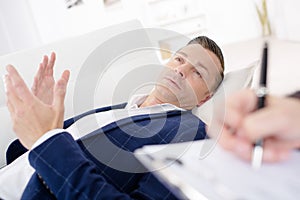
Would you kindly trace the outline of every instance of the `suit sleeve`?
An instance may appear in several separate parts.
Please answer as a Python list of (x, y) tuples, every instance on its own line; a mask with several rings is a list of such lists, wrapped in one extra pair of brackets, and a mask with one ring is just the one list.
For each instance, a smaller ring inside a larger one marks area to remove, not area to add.
[(51, 193), (55, 195), (57, 199), (131, 199), (131, 197), (127, 194), (119, 192), (115, 187), (107, 183), (105, 179), (98, 173), (96, 165), (85, 157), (78, 144), (75, 142), (70, 134), (63, 132), (52, 137), (31, 151), (29, 155), (29, 162), (36, 171), (38, 175), (48, 187)]

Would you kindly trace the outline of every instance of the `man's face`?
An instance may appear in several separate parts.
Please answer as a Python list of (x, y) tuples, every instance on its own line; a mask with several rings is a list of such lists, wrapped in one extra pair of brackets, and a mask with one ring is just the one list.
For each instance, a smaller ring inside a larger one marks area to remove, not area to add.
[(205, 49), (200, 44), (193, 44), (185, 47), (180, 50), (174, 55), (170, 59), (166, 65), (166, 69), (164, 69), (160, 75), (154, 91), (156, 95), (162, 102), (174, 104), (181, 108), (190, 109), (198, 105), (200, 105), (210, 98), (213, 92), (210, 90), (216, 82), (220, 75), (221, 65), (219, 60), (215, 54), (210, 51)]

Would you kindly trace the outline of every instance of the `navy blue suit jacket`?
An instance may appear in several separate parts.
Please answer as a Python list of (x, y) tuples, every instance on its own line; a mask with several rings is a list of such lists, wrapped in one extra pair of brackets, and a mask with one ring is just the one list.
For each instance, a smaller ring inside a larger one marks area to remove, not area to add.
[[(170, 111), (165, 113), (141, 115), (120, 120), (98, 129), (79, 140), (75, 141), (68, 132), (59, 133), (32, 150), (29, 155), (29, 159), (30, 163), (36, 172), (31, 178), (23, 194), (22, 199), (135, 199), (176, 199), (151, 173), (145, 172), (143, 166), (136, 160), (131, 152), (144, 145), (153, 144), (163, 144), (204, 139), (206, 135), (205, 128), (205, 124), (196, 117), (189, 111)], [(106, 107), (90, 111), (65, 121), (65, 129), (79, 119), (87, 115), (112, 109), (118, 108), (122, 108), (127, 104), (122, 104), (111, 107)], [(126, 171), (128, 169), (133, 171)]]

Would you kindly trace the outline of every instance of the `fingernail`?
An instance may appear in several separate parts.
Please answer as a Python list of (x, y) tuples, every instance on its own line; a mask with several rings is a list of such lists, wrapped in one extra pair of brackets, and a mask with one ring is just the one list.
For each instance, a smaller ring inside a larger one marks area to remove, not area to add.
[(7, 72), (11, 72), (12, 68), (12, 64), (11, 66), (10, 64), (6, 66), (6, 68)]

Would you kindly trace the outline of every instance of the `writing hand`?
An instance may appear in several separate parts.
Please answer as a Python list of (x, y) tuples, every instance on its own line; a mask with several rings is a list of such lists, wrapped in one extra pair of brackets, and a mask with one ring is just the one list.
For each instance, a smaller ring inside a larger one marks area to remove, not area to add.
[[(250, 160), (253, 148), (253, 142), (260, 138), (264, 138), (264, 150), (263, 161), (270, 162), (279, 161), (287, 158), (292, 149), (300, 147), (300, 136), (299, 132), (300, 128), (300, 100), (289, 98), (267, 97), (266, 107), (255, 112), (257, 105), (257, 98), (254, 92), (250, 90), (243, 90), (230, 97), (224, 106), (226, 115), (225, 115), (224, 119), (219, 119), (211, 126), (215, 126), (222, 130), (218, 143), (224, 148), (232, 152), (243, 159)], [(213, 131), (208, 133), (212, 137), (218, 138), (218, 136)]]

